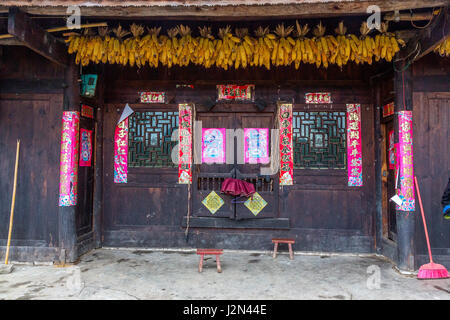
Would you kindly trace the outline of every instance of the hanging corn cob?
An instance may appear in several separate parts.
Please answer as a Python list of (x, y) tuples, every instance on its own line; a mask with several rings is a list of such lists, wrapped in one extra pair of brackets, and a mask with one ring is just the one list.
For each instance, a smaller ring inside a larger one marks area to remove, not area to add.
[(143, 38), (142, 42), (142, 46), (144, 49), (145, 55), (145, 59), (149, 64), (150, 68), (151, 67), (157, 68), (159, 64), (159, 55), (161, 51), (161, 46), (158, 37), (162, 27), (155, 27), (153, 28), (147, 28), (148, 34)]
[(231, 31), (231, 26), (227, 26), (224, 28), (219, 28), (219, 36), (222, 42), (218, 42), (216, 48), (219, 52), (218, 57), (216, 62), (216, 66), (220, 67), (226, 70), (233, 65), (233, 63), (236, 57), (236, 49), (235, 47), (237, 42), (241, 41), (237, 38), (232, 36)]
[(338, 27), (334, 30), (337, 35), (338, 48), (335, 50), (337, 50), (336, 63), (340, 68), (347, 63), (350, 58), (351, 48), (350, 42), (350, 38), (346, 35), (347, 28), (344, 25), (343, 21), (341, 21), (338, 25)]
[[(395, 37), (393, 33), (388, 32), (388, 23), (382, 23), (379, 34), (374, 37), (369, 36), (370, 31), (366, 23), (362, 23), (359, 38), (353, 34), (346, 35), (347, 29), (341, 21), (335, 31), (336, 35), (325, 35), (326, 27), (320, 22), (314, 29), (312, 38), (307, 37), (309, 30), (308, 25), (301, 26), (296, 20), (295, 31), (293, 26), (278, 25), (272, 34), (268, 28), (257, 27), (252, 38), (247, 28), (236, 29), (233, 36), (230, 25), (219, 29), (217, 40), (213, 37), (210, 27), (199, 27), (199, 37), (193, 37), (190, 27), (181, 25), (167, 31), (167, 35), (160, 35), (161, 27), (147, 28), (146, 36), (144, 27), (133, 23), (130, 27), (131, 37), (127, 37), (130, 33), (119, 26), (113, 30), (113, 37), (107, 28), (100, 28), (95, 36), (90, 29), (86, 29), (81, 35), (73, 34), (67, 39), (69, 54), (75, 54), (76, 63), (85, 66), (91, 63), (108, 63), (141, 67), (148, 63), (150, 67), (156, 68), (161, 64), (168, 67), (193, 64), (209, 68), (214, 65), (225, 70), (229, 68), (264, 67), (269, 70), (272, 66), (289, 66), (293, 64), (297, 70), (303, 62), (327, 68), (329, 64), (336, 64), (341, 67), (352, 61), (371, 64), (373, 59), (391, 61), (394, 55), (400, 50), (399, 45), (404, 46), (404, 41)], [(448, 55), (449, 40), (434, 50), (442, 55)]]
[(372, 63), (372, 59), (374, 51), (375, 43), (373, 39), (369, 36), (368, 35), (370, 31), (370, 30), (367, 25), (367, 22), (363, 22), (361, 25), (360, 30), (361, 35), (360, 38), (360, 44), (362, 48), (360, 51), (362, 51), (362, 54), (358, 56), (357, 64), (361, 61), (368, 63), (370, 66)]
[(326, 41), (324, 38), (325, 28), (321, 22), (314, 28), (313, 33), (314, 37), (311, 39), (310, 43), (314, 56), (314, 61), (318, 69), (322, 63), (326, 69), (328, 65), (327, 55), (328, 49)]
[(160, 62), (165, 66), (171, 68), (174, 64), (177, 65), (180, 63), (182, 51), (183, 47), (181, 45), (177, 36), (179, 33), (179, 29), (177, 27), (167, 30), (167, 36), (163, 35), (160, 39), (161, 52), (160, 53)]
[(138, 68), (145, 64), (144, 51), (141, 46), (141, 36), (144, 32), (144, 27), (137, 25), (133, 23), (130, 27), (130, 30), (133, 36), (133, 37), (125, 40), (125, 46), (128, 54), (128, 58), (130, 66), (134, 66), (135, 63)]
[(99, 58), (99, 62), (104, 63), (108, 62), (107, 61), (107, 50), (108, 44), (111, 39), (109, 35), (110, 31), (107, 27), (99, 27), (98, 29), (98, 33), (101, 38), (101, 44)]
[(235, 32), (236, 36), (239, 40), (239, 42), (236, 42), (236, 51), (235, 70), (240, 66), (246, 68), (248, 64), (253, 64), (253, 53), (255, 44), (248, 34), (248, 28), (242, 28), (240, 29), (236, 29)]
[(255, 35), (258, 39), (254, 41), (255, 44), (253, 48), (254, 49), (253, 56), (253, 60), (252, 65), (260, 67), (265, 66), (270, 71), (270, 66), (271, 50), (273, 49), (273, 45), (271, 41), (267, 36), (269, 33), (269, 27), (263, 28), (260, 25), (255, 31)]
[(126, 48), (123, 38), (130, 34), (130, 32), (125, 31), (120, 25), (116, 28), (112, 30), (116, 37), (111, 40), (108, 45), (108, 51), (109, 49), (108, 58), (108, 62), (111, 63), (126, 65), (128, 61), (129, 55)]
[(335, 36), (333, 35), (328, 35), (324, 37), (326, 41), (326, 44), (328, 49), (328, 53), (327, 58), (329, 62), (329, 63), (334, 64), (336, 63), (337, 56), (339, 53), (339, 44)]
[[(295, 67), (295, 69), (299, 69), (301, 61), (305, 63), (309, 63), (308, 51), (311, 50), (309, 43), (306, 46), (306, 35), (309, 31), (308, 24), (306, 24), (302, 27), (297, 20), (296, 23), (296, 29), (294, 32), (294, 36), (296, 37), (295, 44), (293, 50), (294, 54), (293, 55), (293, 60)], [(312, 55), (312, 50), (311, 53)]]
[(195, 60), (195, 51), (198, 44), (197, 40), (191, 36), (191, 29), (187, 26), (179, 25), (181, 26), (177, 26), (177, 31), (181, 37), (179, 41), (176, 53), (177, 64), (181, 66), (187, 66), (190, 62)]
[(274, 50), (272, 53), (272, 63), (277, 66), (287, 66), (291, 64), (293, 60), (293, 46), (295, 46), (295, 41), (290, 35), (293, 31), (293, 26), (285, 27), (284, 24), (280, 24), (275, 28), (275, 33), (278, 37), (277, 41), (274, 45)]
[(382, 22), (380, 28), (382, 33), (380, 37), (380, 41), (379, 45), (381, 49), (380, 50), (380, 57), (385, 60), (389, 62), (393, 60), (392, 59), (396, 52), (400, 50), (397, 42), (394, 35), (393, 34), (388, 32), (388, 22)]
[(198, 42), (198, 46), (196, 49), (196, 54), (192, 55), (192, 60), (195, 64), (199, 65), (203, 65), (204, 67), (209, 68), (214, 64), (217, 57), (217, 52), (215, 49), (216, 45), (216, 41), (211, 33), (211, 27), (202, 27), (204, 28), (199, 27), (200, 37), (195, 40)]
[(450, 37), (447, 37), (443, 42), (434, 49), (434, 52), (438, 53), (440, 56), (445, 57), (443, 56), (449, 57), (450, 55)]

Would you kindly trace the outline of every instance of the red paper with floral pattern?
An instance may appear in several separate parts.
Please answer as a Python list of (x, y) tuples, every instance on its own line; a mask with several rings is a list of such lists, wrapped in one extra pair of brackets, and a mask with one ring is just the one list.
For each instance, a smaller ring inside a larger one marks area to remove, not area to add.
[(358, 187), (363, 185), (362, 170), (362, 156), (361, 133), (361, 109), (360, 104), (347, 104), (347, 156), (348, 178), (348, 186)]
[(253, 96), (253, 92), (255, 87), (254, 85), (217, 85), (218, 93), (218, 100), (233, 100), (252, 101), (254, 100)]
[(331, 94), (329, 93), (306, 93), (305, 96), (305, 102), (309, 104), (325, 104), (332, 103), (331, 98)]
[(79, 141), (79, 129), (80, 113), (73, 111), (64, 111), (62, 119), (61, 147), (60, 162), (60, 174), (59, 197), (59, 206), (72, 206), (77, 204), (78, 171)]
[(114, 183), (127, 183), (128, 161), (128, 118), (127, 118), (116, 125), (114, 143)]
[(292, 130), (292, 104), (281, 104), (279, 108), (279, 124), (280, 142), (279, 140), (280, 148), (280, 185), (293, 185), (293, 153)]
[(89, 167), (91, 166), (92, 154), (92, 130), (89, 130), (81, 128), (80, 131), (80, 154), (79, 165), (82, 167)]
[(399, 172), (399, 189), (397, 189), (397, 195), (403, 200), (402, 205), (396, 206), (397, 210), (406, 211), (415, 211), (414, 175), (413, 156), (413, 152), (412, 111), (399, 111), (398, 119), (399, 123), (399, 141), (398, 146)]
[(179, 145), (178, 180), (179, 184), (192, 184), (192, 106), (188, 104), (179, 104)]

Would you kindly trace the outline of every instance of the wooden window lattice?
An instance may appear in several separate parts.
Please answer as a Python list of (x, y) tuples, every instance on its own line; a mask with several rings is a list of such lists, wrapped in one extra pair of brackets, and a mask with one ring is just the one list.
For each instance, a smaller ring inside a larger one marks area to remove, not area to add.
[(346, 113), (338, 111), (334, 112), (324, 111), (315, 111), (313, 112), (302, 111), (298, 112), (293, 112), (293, 137), (294, 159), (294, 168), (299, 169), (346, 169)]
[(178, 165), (173, 162), (171, 156), (172, 150), (178, 141), (171, 141), (172, 134), (174, 130), (178, 129), (178, 112), (148, 111), (143, 112), (135, 112), (130, 116), (129, 127), (128, 167), (175, 167)]

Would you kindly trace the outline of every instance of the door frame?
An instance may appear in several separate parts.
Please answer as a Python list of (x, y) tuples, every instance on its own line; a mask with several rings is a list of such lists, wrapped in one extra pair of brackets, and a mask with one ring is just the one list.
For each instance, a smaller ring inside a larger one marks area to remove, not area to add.
[[(228, 212), (224, 215), (220, 215), (202, 214), (196, 213), (197, 207), (202, 206), (201, 202), (213, 189), (219, 185), (220, 191), (220, 182), (226, 178), (238, 178), (239, 175), (244, 181), (255, 182), (256, 191), (264, 192), (262, 187), (257, 187), (261, 184), (265, 186), (264, 181), (266, 177), (260, 177), (259, 174), (249, 174), (238, 169), (250, 164), (239, 164), (237, 160), (239, 156), (236, 151), (238, 143), (236, 135), (233, 135), (234, 161), (233, 167), (229, 172), (223, 173), (203, 173), (199, 172), (201, 164), (194, 164), (193, 176), (193, 180), (190, 197), (193, 217), (201, 217), (222, 218), (226, 217), (233, 220), (262, 219), (275, 219), (279, 217), (280, 213), (279, 207), (280, 199), (278, 180), (278, 173), (271, 176), (269, 184), (274, 194), (271, 198), (275, 203), (271, 206), (274, 213), (269, 216), (255, 216), (249, 211), (250, 215), (239, 215), (238, 205), (244, 205), (240, 203), (235, 203), (230, 207), (232, 214)], [(195, 121), (199, 120), (199, 115), (219, 114), (233, 114), (233, 118), (231, 122), (232, 128), (225, 129), (244, 129), (236, 127), (239, 123), (242, 127), (242, 120), (237, 118), (236, 115), (241, 114), (260, 114), (275, 120), (276, 115), (273, 110), (268, 110), (264, 112), (250, 112), (247, 110), (241, 110), (241, 104), (237, 103), (220, 103), (222, 109), (226, 109), (226, 112), (219, 111), (217, 112), (210, 111), (204, 112), (197, 112)], [(212, 190), (207, 189), (205, 193), (199, 193), (199, 178), (213, 180), (207, 184), (213, 186)], [(272, 140), (270, 138), (275, 122), (273, 121), (269, 126), (269, 145)], [(228, 151), (231, 144), (227, 134), (226, 146)], [(194, 139), (202, 139), (201, 131), (198, 135), (194, 134)], [(226, 196), (225, 202), (224, 206), (229, 205), (228, 201), (230, 197)], [(193, 141), (193, 147), (201, 145), (201, 141), (200, 144)], [(194, 154), (198, 151), (201, 155), (201, 150), (194, 150)], [(273, 149), (269, 146), (269, 154)], [(238, 110), (232, 110), (235, 105)]]

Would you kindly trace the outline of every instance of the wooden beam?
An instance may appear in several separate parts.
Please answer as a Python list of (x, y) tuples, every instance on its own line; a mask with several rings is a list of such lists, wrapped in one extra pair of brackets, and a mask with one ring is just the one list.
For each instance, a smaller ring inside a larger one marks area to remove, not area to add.
[(256, 4), (257, 1), (205, 1), (161, 1), (127, 1), (127, 7), (122, 2), (109, 0), (98, 2), (98, 5), (85, 5), (86, 0), (60, 1), (54, 1), (52, 5), (43, 6), (37, 0), (25, 1), (4, 1), (0, 7), (0, 12), (4, 11), (11, 5), (21, 4), (23, 9), (30, 14), (57, 16), (67, 16), (66, 10), (68, 5), (79, 5), (82, 17), (149, 17), (153, 18), (160, 17), (178, 17), (182, 18), (191, 17), (219, 20), (224, 18), (249, 17), (278, 17), (289, 18), (335, 16), (356, 15), (366, 15), (367, 6), (376, 5), (384, 12), (445, 6), (449, 1), (443, 0), (387, 0), (383, 1), (375, 0), (364, 0), (360, 1), (348, 0), (322, 0), (301, 2), (294, 0), (272, 1), (270, 5), (266, 1), (264, 5)]
[(9, 38), (5, 39), (0, 39), (0, 47), (1, 45), (8, 46), (23, 46), (24, 44), (20, 41), (16, 39), (12, 38)]
[[(101, 22), (103, 23), (98, 23), (86, 24), (80, 25), (80, 27), (73, 30), (75, 30), (97, 27), (106, 27), (108, 26), (106, 22)], [(50, 33), (63, 31), (70, 30), (68, 26), (64, 26), (62, 27), (58, 27), (46, 29), (46, 31)], [(6, 39), (13, 38), (13, 36), (9, 34), (4, 34), (0, 35), (0, 40), (2, 39)], [(69, 36), (75, 34), (79, 34), (75, 32), (69, 32), (71, 33), (66, 33), (62, 35), (65, 36)]]
[(429, 53), (434, 50), (434, 48), (444, 41), (446, 37), (450, 36), (450, 6), (442, 9), (439, 15), (435, 19), (435, 21), (431, 23), (429, 27), (420, 31), (418, 41), (420, 44), (421, 53), (415, 59), (416, 61)]
[(53, 93), (62, 92), (64, 84), (64, 79), (47, 79), (33, 80), (11, 79), (0, 79), (0, 93), (14, 93), (18, 94), (31, 93)]
[[(190, 227), (195, 228), (221, 228), (244, 229), (250, 229), (254, 228), (259, 229), (290, 229), (290, 220), (287, 218), (277, 218), (255, 219), (234, 220), (226, 218), (220, 219), (216, 218), (204, 217), (192, 217), (191, 215), (189, 223)], [(182, 227), (187, 227), (187, 217), (183, 217)]]
[(396, 21), (398, 18), (398, 21), (421, 21), (428, 20), (432, 19), (435, 15), (432, 11), (428, 13), (412, 13), (414, 14), (408, 13), (402, 13), (397, 16), (393, 13), (389, 13), (387, 14), (382, 18), (386, 21)]
[(8, 25), (8, 33), (12, 35), (27, 47), (48, 59), (51, 61), (60, 65), (67, 66), (69, 62), (69, 57), (66, 46), (49, 33), (44, 30), (25, 13), (16, 7), (11, 7), (9, 10)]

